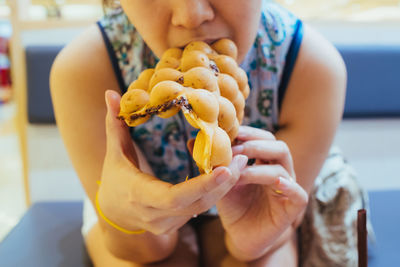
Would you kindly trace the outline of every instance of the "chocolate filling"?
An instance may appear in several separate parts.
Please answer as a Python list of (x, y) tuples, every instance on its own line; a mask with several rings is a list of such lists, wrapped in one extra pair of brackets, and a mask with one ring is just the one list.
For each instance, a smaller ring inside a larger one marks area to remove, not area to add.
[(214, 72), (216, 76), (217, 76), (220, 71), (218, 67), (214, 61), (212, 60), (210, 60), (210, 67)]
[[(151, 107), (145, 110), (145, 113), (139, 113), (133, 114), (130, 116), (130, 120), (134, 120), (145, 117), (151, 115), (149, 116), (153, 115), (168, 111), (170, 109), (173, 107), (184, 107), (189, 111), (193, 111), (192, 107), (188, 101), (184, 96), (181, 96), (180, 98), (169, 101), (157, 106)], [(120, 116), (116, 117), (121, 120), (124, 120), (124, 117)]]
[(179, 84), (183, 84), (184, 82), (184, 77), (182, 76), (180, 77), (179, 77), (177, 81)]

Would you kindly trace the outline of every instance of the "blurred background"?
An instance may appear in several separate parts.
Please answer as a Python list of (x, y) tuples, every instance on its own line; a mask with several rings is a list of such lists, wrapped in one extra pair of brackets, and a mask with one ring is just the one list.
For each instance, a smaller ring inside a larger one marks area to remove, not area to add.
[[(83, 191), (69, 160), (55, 124), (48, 89), (48, 73), (52, 62), (58, 51), (84, 29), (102, 16), (103, 12), (100, 0), (0, 0), (0, 241), (18, 221), (32, 203), (47, 201), (74, 201), (82, 199)], [(329, 40), (335, 44), (343, 55), (349, 70), (349, 85), (345, 116), (337, 134), (335, 141), (359, 174), (360, 182), (368, 190), (400, 189), (400, 67), (400, 0), (280, 0), (279, 2), (317, 29)], [(373, 83), (367, 79), (375, 79)]]

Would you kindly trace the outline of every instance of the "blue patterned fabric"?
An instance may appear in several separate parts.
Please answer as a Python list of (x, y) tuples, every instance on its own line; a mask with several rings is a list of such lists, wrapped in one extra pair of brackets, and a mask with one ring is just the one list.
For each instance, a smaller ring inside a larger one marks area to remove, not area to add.
[[(288, 72), (292, 68), (285, 65), (291, 45), (296, 41), (297, 46), (291, 53), (290, 62), (293, 66), (301, 38), (301, 22), (292, 14), (278, 5), (264, 0), (260, 23), (254, 43), (241, 65), (249, 77), (250, 94), (246, 102), (244, 119), (242, 124), (265, 129), (275, 132), (278, 126), (279, 104), (279, 90), (285, 90), (280, 87), (284, 70)], [(133, 139), (141, 149), (157, 177), (165, 181), (176, 183), (180, 182), (188, 176), (193, 177), (199, 174), (197, 167), (186, 148), (187, 139), (195, 138), (198, 130), (189, 125), (180, 113), (176, 116), (164, 120), (154, 115), (148, 122), (134, 128), (132, 135)], [(131, 82), (135, 80), (144, 69), (154, 67), (158, 60), (148, 47), (125, 15), (121, 10), (114, 10), (109, 13), (98, 23), (103, 33), (113, 62), (119, 68), (114, 68), (118, 79), (122, 82), (121, 89), (123, 93)], [(288, 80), (290, 75), (286, 75)]]

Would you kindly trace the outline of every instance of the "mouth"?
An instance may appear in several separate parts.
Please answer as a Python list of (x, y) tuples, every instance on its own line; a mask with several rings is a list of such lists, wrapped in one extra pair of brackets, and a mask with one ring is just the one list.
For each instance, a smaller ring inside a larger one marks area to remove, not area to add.
[(206, 39), (202, 41), (206, 43), (209, 45), (211, 45), (220, 39), (222, 38), (217, 38), (219, 39)]
[(205, 38), (207, 39), (201, 38), (195, 38), (187, 42), (186, 42), (182, 45), (175, 46), (181, 49), (183, 49), (190, 43), (196, 41), (201, 41), (206, 43), (211, 46), (212, 44), (221, 39), (223, 39), (223, 37), (219, 38)]

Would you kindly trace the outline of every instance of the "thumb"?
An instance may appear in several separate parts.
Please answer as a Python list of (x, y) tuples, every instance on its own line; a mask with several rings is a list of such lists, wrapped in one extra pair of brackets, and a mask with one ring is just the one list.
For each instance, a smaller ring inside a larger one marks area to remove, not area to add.
[(105, 100), (107, 108), (106, 123), (105, 121), (106, 127), (107, 149), (107, 153), (114, 153), (123, 154), (136, 164), (137, 161), (137, 157), (133, 146), (133, 142), (130, 135), (128, 128), (124, 121), (117, 118), (119, 113), (121, 96), (116, 92), (112, 90), (107, 90), (105, 93)]

